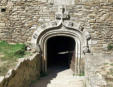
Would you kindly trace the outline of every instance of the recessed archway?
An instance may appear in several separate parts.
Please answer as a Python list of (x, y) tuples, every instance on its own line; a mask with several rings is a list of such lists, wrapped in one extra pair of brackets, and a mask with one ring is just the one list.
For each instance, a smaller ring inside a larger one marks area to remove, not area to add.
[[(48, 61), (47, 48), (47, 44), (48, 40), (54, 37), (57, 37), (62, 36), (70, 38), (74, 40), (75, 41), (75, 45), (74, 49), (75, 49), (74, 53), (75, 59), (72, 61), (74, 61), (72, 66), (70, 66), (74, 68), (72, 68), (74, 72), (74, 73), (78, 75), (79, 74), (84, 70), (84, 64), (80, 64), (82, 63), (82, 60), (84, 60), (84, 54), (88, 52), (89, 48), (89, 44), (88, 41), (90, 38), (90, 36), (88, 32), (84, 30), (83, 29), (82, 31), (80, 26), (75, 26), (79, 24), (77, 22), (77, 24), (73, 22), (67, 22), (59, 21), (55, 21), (53, 22), (47, 23), (39, 27), (34, 33), (32, 38), (32, 42), (31, 40), (33, 48), (37, 50), (36, 51), (40, 54), (41, 54), (41, 71), (43, 72), (47, 72)], [(72, 24), (71, 26), (69, 25)]]
[(74, 39), (70, 37), (64, 36), (56, 36), (49, 38), (47, 41), (47, 64), (48, 68), (51, 67), (57, 67), (61, 66), (62, 67), (69, 68), (72, 66), (70, 65), (74, 65), (71, 63), (74, 63), (74, 59), (75, 55), (74, 57), (75, 50), (75, 46), (76, 44)]

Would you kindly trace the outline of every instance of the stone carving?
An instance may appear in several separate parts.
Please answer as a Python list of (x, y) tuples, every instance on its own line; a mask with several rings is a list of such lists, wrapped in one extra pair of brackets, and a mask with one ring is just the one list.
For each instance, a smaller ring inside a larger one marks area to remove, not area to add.
[[(55, 16), (56, 18), (56, 19), (53, 23), (53, 21), (47, 24), (46, 22), (46, 24), (41, 26), (40, 29), (37, 29), (38, 37), (35, 35), (33, 36), (38, 39), (36, 40), (37, 39), (31, 41), (34, 41), (36, 51), (44, 57), (42, 57), (44, 60), (47, 59), (46, 50), (47, 45), (46, 42), (48, 39), (48, 38), (56, 36), (61, 36), (59, 35), (68, 36), (74, 38), (74, 39), (76, 43), (76, 45), (75, 50), (78, 52), (75, 52), (75, 56), (78, 58), (75, 58), (79, 61), (75, 61), (77, 65), (76, 64), (77, 68), (75, 67), (76, 70), (74, 71), (78, 74), (82, 72), (79, 71), (81, 71), (79, 67), (81, 61), (80, 58), (81, 58), (83, 54), (90, 52), (88, 42), (89, 38), (90, 40), (90, 36), (89, 34), (86, 30), (85, 28), (84, 30), (84, 23), (79, 23), (75, 21), (74, 22), (71, 20), (69, 20), (71, 15), (69, 15), (68, 10), (67, 12), (66, 6), (60, 5), (62, 6), (58, 5), (58, 11)], [(46, 71), (47, 70), (47, 66), (46, 65), (47, 61), (43, 61), (46, 63), (43, 64), (44, 68), (42, 68)]]
[(61, 19), (62, 16), (60, 16), (62, 15), (57, 13), (56, 15), (56, 19)]
[(83, 48), (83, 52), (84, 54), (89, 52), (89, 50), (88, 46), (84, 46)]
[(51, 22), (52, 26), (57, 26), (57, 22)]
[(91, 39), (91, 37), (89, 33), (87, 36), (86, 34), (86, 39), (89, 40)]
[(44, 23), (41, 27), (42, 29), (46, 28), (46, 25)]
[(69, 27), (73, 27), (74, 23), (73, 25), (73, 22), (69, 22), (68, 25)]
[(35, 39), (37, 39), (38, 35), (36, 34), (34, 34), (33, 37)]
[(80, 24), (79, 28), (82, 32), (84, 29), (84, 23), (83, 23), (81, 24)]
[(67, 12), (65, 7), (61, 6), (59, 6), (58, 11), (56, 14), (56, 19), (58, 19), (62, 20), (69, 19), (69, 13)]
[(65, 12), (63, 16), (64, 19), (69, 19), (70, 17), (68, 12)]
[(90, 34), (86, 31), (84, 31), (85, 36), (87, 40), (90, 40), (91, 38)]

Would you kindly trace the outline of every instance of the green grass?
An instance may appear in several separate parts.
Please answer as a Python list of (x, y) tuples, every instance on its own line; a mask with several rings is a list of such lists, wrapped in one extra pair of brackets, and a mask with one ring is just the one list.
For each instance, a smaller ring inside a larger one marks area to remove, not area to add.
[(0, 41), (0, 54), (1, 54), (4, 56), (0, 58), (3, 60), (14, 60), (18, 58), (24, 57), (24, 56), (26, 53), (25, 48), (26, 48), (25, 44), (17, 44), (19, 43), (15, 44), (9, 44), (5, 41)]
[(109, 65), (113, 66), (113, 62), (112, 64)]
[(108, 65), (110, 63), (104, 63), (104, 65)]
[(79, 74), (73, 74), (73, 76), (85, 76), (85, 74), (86, 73), (82, 72)]
[(80, 76), (85, 76), (85, 73), (83, 72), (78, 75)]
[(113, 49), (113, 45), (112, 44), (108, 44), (107, 48), (109, 51)]
[(3, 75), (5, 75), (9, 69), (10, 69), (14, 68), (17, 62), (17, 59), (22, 58), (26, 55), (30, 55), (30, 52), (26, 51), (26, 45), (24, 44), (20, 44), (18, 43), (14, 44), (10, 44), (5, 41), (0, 41), (0, 76)]

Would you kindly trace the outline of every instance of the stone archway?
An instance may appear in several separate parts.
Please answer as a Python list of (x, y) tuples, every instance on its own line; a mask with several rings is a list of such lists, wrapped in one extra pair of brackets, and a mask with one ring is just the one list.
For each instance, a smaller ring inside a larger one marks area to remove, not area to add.
[(47, 44), (46, 44), (47, 46), (46, 47), (47, 51), (46, 49), (47, 61), (47, 69), (50, 67), (61, 67), (70, 68), (74, 71), (75, 71), (74, 66), (75, 63), (74, 58), (75, 60), (74, 56), (75, 52), (75, 48), (76, 44), (74, 38), (73, 38), (66, 36), (54, 36), (52, 37), (47, 40)]
[[(80, 70), (82, 66), (80, 66), (80, 63), (82, 59), (84, 56), (83, 51), (86, 52), (84, 51), (88, 50), (87, 40), (82, 32), (79, 32), (73, 29), (72, 31), (70, 28), (63, 27), (63, 29), (61, 25), (61, 27), (57, 27), (56, 29), (51, 30), (51, 27), (50, 29), (46, 31), (46, 30), (42, 32), (41, 33), (36, 35), (36, 34), (37, 30), (34, 34), (35, 36), (34, 35), (33, 37), (32, 42), (34, 46), (34, 47), (38, 52), (42, 54), (42, 70), (45, 72), (47, 72), (47, 40), (52, 37), (59, 36), (65, 36), (69, 37), (74, 38), (75, 42), (76, 42), (75, 53), (76, 54), (74, 54), (76, 58), (75, 59), (75, 65), (74, 63), (75, 67), (74, 66), (75, 70), (74, 68), (75, 71), (74, 72), (78, 74), (82, 71)], [(39, 38), (34, 38), (36, 36), (38, 37)], [(33, 43), (34, 42), (36, 43)]]
[[(31, 42), (35, 50), (36, 49), (42, 56), (42, 68), (41, 68), (43, 72), (47, 72), (47, 43), (48, 39), (56, 36), (61, 36), (70, 37), (74, 39), (76, 43), (75, 50), (74, 56), (75, 54), (74, 66), (73, 64), (75, 74), (80, 74), (83, 70), (83, 66), (81, 65), (81, 61), (82, 62), (84, 57), (84, 53), (88, 52), (89, 50), (89, 46), (88, 41), (90, 38), (90, 36), (88, 32), (84, 30), (82, 24), (67, 20), (64, 21), (64, 19), (68, 19), (69, 15), (68, 17), (67, 11), (66, 13), (63, 11), (60, 11), (64, 9), (65, 8), (60, 9), (58, 13), (56, 13), (56, 19), (58, 19), (58, 20), (43, 24), (42, 26), (38, 27), (36, 31), (35, 31), (33, 35), (32, 40)], [(66, 16), (61, 16), (64, 15)], [(63, 14), (62, 12), (63, 12), (64, 12)]]

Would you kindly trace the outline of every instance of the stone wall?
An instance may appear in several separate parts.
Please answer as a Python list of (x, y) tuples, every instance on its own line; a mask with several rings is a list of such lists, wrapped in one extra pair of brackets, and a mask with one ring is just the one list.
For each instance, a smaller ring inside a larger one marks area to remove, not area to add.
[(113, 58), (111, 58), (111, 60), (106, 62), (100, 66), (98, 68), (97, 72), (101, 74), (101, 75), (105, 80), (107, 84), (106, 87), (112, 87), (113, 85)]
[[(47, 22), (55, 20), (55, 13), (56, 13), (58, 9), (56, 5), (48, 3), (47, 4), (44, 0), (43, 2), (36, 0), (31, 0), (27, 1), (21, 0), (9, 0), (8, 2), (4, 0), (2, 0), (0, 4), (0, 11), (1, 9), (0, 16), (0, 40), (6, 40), (9, 42), (15, 42), (30, 43), (31, 37), (34, 31), (41, 25)], [(107, 47), (109, 43), (113, 43), (113, 7), (112, 3), (107, 3), (109, 2), (103, 3), (103, 2), (101, 3), (93, 2), (93, 0), (91, 2), (87, 1), (86, 3), (82, 4), (71, 5), (66, 7), (70, 14), (70, 20), (76, 22), (83, 24), (85, 30), (89, 32), (90, 32), (91, 36), (90, 47), (90, 51), (93, 53), (105, 53), (110, 54), (111, 52), (110, 50), (108, 53)], [(112, 0), (108, 0), (106, 1), (112, 2)]]
[[(105, 62), (105, 57), (101, 55), (103, 54), (108, 55), (113, 53), (112, 51), (108, 51), (107, 47), (109, 43), (110, 44), (113, 44), (113, 0), (75, 0), (75, 5), (72, 5), (66, 6), (67, 11), (69, 11), (70, 15), (70, 20), (80, 24), (82, 25), (82, 29), (89, 32), (91, 36), (91, 39), (89, 43), (90, 45), (90, 50), (91, 54), (90, 56), (86, 55), (86, 73), (87, 79), (86, 84), (87, 82), (87, 87), (95, 87), (99, 86), (100, 87), (104, 87), (106, 84), (105, 79), (98, 73), (96, 73), (96, 68), (100, 65)], [(41, 25), (47, 22), (49, 22), (55, 20), (55, 13), (57, 12), (58, 8), (57, 6), (51, 3), (47, 3), (46, 0), (1, 0), (0, 3), (0, 40), (5, 40), (9, 42), (30, 43), (33, 32)], [(29, 83), (31, 82), (30, 77), (36, 77), (37, 74), (39, 78), (39, 71), (35, 71), (38, 70), (40, 66), (36, 63), (40, 63), (38, 59), (39, 58), (36, 58), (32, 60), (27, 60), (21, 63), (20, 68), (19, 66), (17, 70), (13, 70), (11, 76), (7, 76), (11, 78), (5, 78), (0, 85), (0, 87), (16, 87), (14, 83), (16, 79), (18, 83), (20, 82), (21, 84), (18, 84), (18, 87), (28, 87), (29, 84), (25, 84), (27, 85), (25, 86), (22, 84), (28, 82)], [(29, 73), (25, 72), (24, 73), (22, 72), (26, 70), (27, 71), (28, 69)], [(35, 68), (31, 68), (31, 67), (33, 67)], [(33, 73), (36, 72), (36, 74)], [(33, 62), (33, 66), (32, 65)]]
[(107, 47), (109, 43), (113, 43), (113, 34), (112, 36), (113, 30), (113, 23), (112, 23), (113, 21), (112, 8), (113, 10), (112, 5), (103, 3), (104, 4), (100, 3), (94, 3), (96, 4), (88, 3), (84, 4), (86, 5), (76, 5), (72, 7), (74, 8), (70, 9), (71, 19), (71, 20), (83, 23), (84, 25), (85, 30), (89, 32), (90, 32), (91, 36), (90, 48), (92, 53), (97, 53), (95, 54), (102, 53), (109, 53), (111, 52), (107, 50)]
[[(43, 2), (40, 2), (36, 0), (27, 1), (21, 0), (19, 0), (15, 1), (17, 0), (12, 1), (14, 0), (10, 1), (6, 3), (4, 2), (5, 3), (0, 3), (0, 7), (1, 11), (4, 9), (6, 10), (2, 12), (0, 12), (0, 39), (3, 40), (8, 40), (10, 42), (26, 42), (31, 40), (31, 37), (34, 31), (34, 28), (31, 29), (32, 26), (36, 27), (39, 26), (45, 22), (47, 22), (53, 20), (54, 20), (54, 14), (51, 8), (52, 7)], [(48, 10), (51, 9), (50, 11)]]
[(35, 80), (39, 79), (40, 75), (40, 55), (36, 54), (35, 53), (32, 57), (25, 59), (21, 59), (15, 69), (9, 70), (9, 71), (4, 77), (0, 77), (0, 81), (1, 79), (0, 83), (0, 87), (29, 87), (31, 83)]
[(95, 55), (97, 56), (90, 54), (86, 54), (85, 64), (85, 68), (86, 82), (86, 87), (111, 87), (109, 86), (113, 87), (109, 84), (113, 84), (113, 83), (109, 81), (112, 81), (112, 76), (110, 75), (113, 75), (113, 73), (109, 71), (113, 69), (112, 66), (112, 65), (109, 67), (110, 64), (113, 64), (109, 62), (113, 61), (112, 56), (104, 54), (105, 55)]

